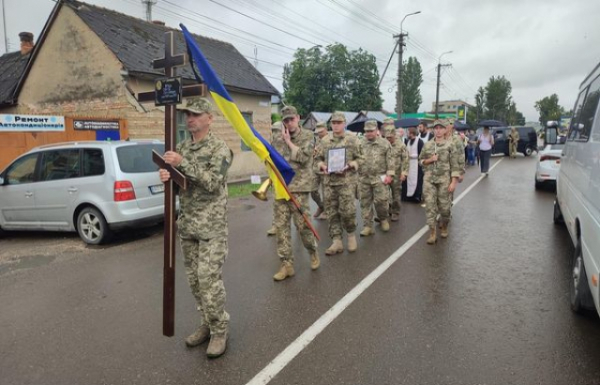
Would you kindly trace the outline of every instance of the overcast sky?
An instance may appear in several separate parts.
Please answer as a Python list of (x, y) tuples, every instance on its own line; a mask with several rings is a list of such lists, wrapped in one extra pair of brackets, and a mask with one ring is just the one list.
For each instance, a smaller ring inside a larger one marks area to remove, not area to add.
[[(440, 100), (461, 99), (473, 104), (477, 88), (486, 85), (490, 77), (503, 75), (511, 82), (513, 99), (528, 121), (537, 121), (538, 115), (534, 107), (534, 102), (553, 93), (558, 94), (560, 105), (572, 109), (580, 82), (600, 61), (600, 28), (596, 22), (600, 11), (600, 0), (271, 0), (159, 0), (153, 11), (153, 19), (162, 20), (174, 28), (182, 21), (192, 32), (232, 43), (253, 63), (256, 56), (259, 69), (281, 92), (283, 64), (290, 62), (296, 49), (339, 42), (353, 49), (362, 48), (376, 55), (381, 75), (395, 44), (392, 34), (399, 32), (403, 15), (417, 11), (422, 13), (405, 18), (403, 28), (409, 35), (404, 57), (415, 56), (420, 62), (425, 76), (421, 91), (423, 102), (419, 111), (431, 110), (435, 98), (436, 66), (443, 52), (454, 51), (443, 55), (441, 62), (452, 66), (441, 71)], [(3, 0), (10, 52), (19, 48), (18, 33), (22, 31), (34, 32), (36, 41), (55, 3), (51, 0)], [(145, 7), (140, 0), (87, 0), (88, 3), (116, 10), (140, 18), (145, 18)], [(391, 111), (395, 108), (396, 79), (398, 59), (395, 54), (381, 87), (385, 108)], [(0, 45), (4, 52), (4, 38)]]

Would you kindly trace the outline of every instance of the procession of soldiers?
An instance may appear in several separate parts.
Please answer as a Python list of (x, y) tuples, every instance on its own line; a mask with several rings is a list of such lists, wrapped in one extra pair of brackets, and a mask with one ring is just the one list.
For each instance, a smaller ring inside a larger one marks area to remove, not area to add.
[[(430, 232), (426, 244), (435, 245), (439, 226), (441, 239), (448, 236), (454, 189), (464, 176), (465, 162), (463, 142), (454, 133), (452, 121), (435, 120), (430, 131), (424, 122), (408, 129), (406, 141), (399, 137), (393, 119), (386, 119), (381, 128), (375, 119), (364, 122), (364, 136), (360, 137), (347, 130), (344, 112), (335, 112), (331, 115), (329, 132), (325, 122), (319, 122), (314, 132), (300, 127), (300, 117), (295, 106), (285, 106), (282, 111), (282, 121), (273, 125), (271, 144), (296, 173), (288, 187), (293, 199), (274, 200), (272, 228), (267, 233), (277, 236), (277, 254), (281, 264), (272, 279), (282, 281), (295, 275), (292, 245), (292, 221), (310, 259), (311, 270), (317, 270), (321, 263), (318, 248), (318, 237), (311, 223), (310, 198), (316, 202), (317, 210), (311, 217), (327, 220), (330, 243), (324, 254), (331, 256), (345, 252), (353, 253), (358, 249), (357, 232), (363, 237), (372, 236), (377, 230), (376, 221), (381, 232), (388, 233), (401, 214), (401, 200), (412, 200), (423, 204)], [(227, 191), (227, 177), (233, 154), (224, 142), (212, 133), (213, 105), (207, 98), (188, 98), (185, 106), (177, 107), (186, 115), (186, 124), (191, 137), (178, 144), (176, 151), (166, 151), (163, 162), (182, 173), (190, 181), (187, 189), (179, 192), (181, 210), (177, 222), (186, 276), (200, 315), (198, 328), (184, 340), (188, 347), (197, 347), (209, 341), (206, 353), (209, 358), (221, 357), (227, 349), (230, 315), (225, 309), (226, 293), (222, 276), (223, 266), (228, 254)], [(161, 168), (159, 172), (161, 182), (168, 182), (172, 176), (168, 170)], [(363, 227), (358, 229), (356, 200), (359, 201)]]
[[(289, 190), (301, 204), (301, 210), (297, 210), (284, 200), (275, 200), (273, 225), (266, 234), (277, 236), (277, 254), (281, 261), (280, 267), (273, 277), (276, 282), (295, 275), (291, 244), (291, 220), (292, 216), (303, 244), (309, 255), (312, 270), (318, 269), (320, 262), (314, 235), (308, 228), (302, 218), (310, 216), (309, 197), (317, 204), (313, 218), (328, 220), (328, 233), (331, 243), (325, 251), (326, 255), (332, 256), (346, 251), (352, 253), (358, 249), (357, 235), (367, 237), (375, 234), (377, 226), (382, 233), (390, 232), (391, 222), (397, 222), (401, 214), (402, 200), (412, 200), (423, 204), (430, 232), (426, 242), (433, 246), (438, 240), (438, 228), (440, 238), (447, 238), (454, 190), (464, 177), (465, 167), (464, 141), (454, 132), (452, 120), (435, 120), (429, 128), (425, 122), (420, 122), (418, 127), (406, 127), (408, 134), (405, 138), (399, 136), (393, 119), (389, 118), (382, 123), (368, 119), (364, 124), (364, 136), (346, 130), (346, 118), (343, 112), (332, 112), (329, 132), (326, 122), (318, 122), (314, 132), (302, 128), (296, 107), (286, 106), (282, 111), (282, 121), (272, 125), (272, 145), (288, 162), (296, 173)], [(356, 200), (359, 201), (362, 228), (358, 229)]]

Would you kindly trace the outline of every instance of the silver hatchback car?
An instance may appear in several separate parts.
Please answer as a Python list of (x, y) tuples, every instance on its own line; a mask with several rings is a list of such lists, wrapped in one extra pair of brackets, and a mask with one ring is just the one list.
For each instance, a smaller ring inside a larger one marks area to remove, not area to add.
[(109, 240), (113, 232), (126, 228), (137, 227), (159, 223), (164, 220), (164, 186), (159, 179), (158, 168), (152, 161), (152, 150), (164, 153), (164, 143), (157, 141), (103, 141), (84, 141), (47, 145), (35, 148), (15, 160), (0, 173), (0, 232), (12, 230), (77, 231), (84, 242), (91, 244), (99, 244)]

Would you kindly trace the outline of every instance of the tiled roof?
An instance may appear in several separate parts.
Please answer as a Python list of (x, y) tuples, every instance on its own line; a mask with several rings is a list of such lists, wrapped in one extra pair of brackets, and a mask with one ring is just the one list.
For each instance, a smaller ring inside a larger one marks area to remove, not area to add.
[[(175, 31), (175, 45), (174, 50), (176, 54), (187, 52), (181, 31), (164, 26), (152, 23), (111, 10), (72, 0), (66, 0), (64, 4), (70, 6), (85, 23), (97, 34), (122, 63), (125, 69), (132, 73), (140, 73), (161, 76), (163, 71), (153, 69), (153, 59), (164, 57), (164, 33), (170, 30)], [(271, 95), (279, 93), (261, 73), (255, 69), (235, 47), (228, 43), (205, 37), (194, 35), (197, 43), (227, 88), (253, 93), (267, 94)], [(188, 65), (177, 69), (178, 75), (190, 79), (195, 79), (191, 69)]]
[(11, 104), (14, 96), (14, 92), (25, 69), (31, 54), (21, 55), (20, 51), (8, 53), (0, 57), (0, 105), (5, 104)]

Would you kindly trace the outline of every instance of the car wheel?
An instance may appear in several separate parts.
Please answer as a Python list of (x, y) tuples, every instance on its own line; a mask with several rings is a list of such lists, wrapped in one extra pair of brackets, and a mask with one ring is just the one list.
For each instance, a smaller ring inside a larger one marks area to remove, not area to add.
[(559, 205), (557, 200), (555, 198), (553, 208), (553, 222), (558, 225), (560, 224), (564, 224), (564, 219)]
[(570, 301), (572, 310), (577, 313), (583, 313), (586, 311), (594, 309), (594, 304), (588, 282), (582, 254), (581, 246), (579, 242), (573, 256), (572, 272), (570, 292)]
[(91, 207), (86, 207), (79, 213), (77, 221), (77, 229), (80, 237), (86, 244), (97, 245), (109, 240), (111, 233), (104, 216), (96, 209)]
[(543, 187), (543, 182), (539, 182), (536, 178), (535, 180), (535, 189), (537, 190), (541, 190)]
[(526, 147), (525, 152), (524, 150), (524, 155), (527, 156), (531, 156), (533, 152), (533, 149), (530, 147)]

